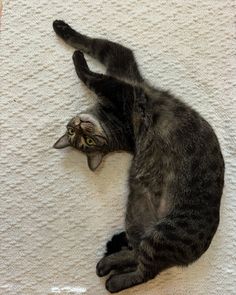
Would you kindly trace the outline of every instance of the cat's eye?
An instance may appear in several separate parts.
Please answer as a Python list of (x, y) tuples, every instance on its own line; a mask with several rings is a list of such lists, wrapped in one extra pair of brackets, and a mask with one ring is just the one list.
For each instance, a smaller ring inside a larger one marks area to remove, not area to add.
[(75, 134), (75, 130), (71, 127), (68, 127), (67, 131), (70, 136), (71, 134), (71, 136)]
[(93, 145), (95, 145), (95, 141), (91, 138), (87, 137), (86, 140), (86, 144), (90, 146)]

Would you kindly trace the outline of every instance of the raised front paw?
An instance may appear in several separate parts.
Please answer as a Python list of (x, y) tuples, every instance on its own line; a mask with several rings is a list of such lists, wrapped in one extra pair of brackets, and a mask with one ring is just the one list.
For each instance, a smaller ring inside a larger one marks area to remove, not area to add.
[(67, 40), (76, 33), (75, 32), (68, 24), (67, 25), (64, 21), (60, 20), (55, 20), (53, 23), (53, 28), (57, 35), (61, 37), (62, 39)]
[(88, 66), (86, 61), (82, 52), (78, 50), (76, 50), (73, 55), (73, 60), (75, 67), (79, 67), (82, 70), (88, 70)]

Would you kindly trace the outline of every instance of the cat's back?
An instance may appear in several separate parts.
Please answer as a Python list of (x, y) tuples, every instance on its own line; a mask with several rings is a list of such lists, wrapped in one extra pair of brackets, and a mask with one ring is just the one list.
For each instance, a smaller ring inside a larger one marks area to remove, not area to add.
[(126, 228), (131, 244), (138, 245), (143, 238), (153, 240), (163, 235), (167, 240), (167, 244), (173, 243), (173, 245), (180, 244), (183, 249), (184, 260), (178, 260), (176, 264), (186, 265), (200, 257), (208, 248), (219, 224), (220, 204), (224, 182), (224, 162), (218, 140), (211, 126), (194, 110), (168, 93), (157, 91), (152, 91), (144, 94), (136, 104), (133, 113), (133, 126), (135, 141), (135, 151), (130, 170), (129, 185), (130, 193), (128, 199), (126, 217)]
[[(140, 120), (140, 126), (136, 126), (136, 149), (134, 159), (130, 173), (133, 184), (138, 183), (139, 186), (145, 184), (154, 195), (157, 191), (166, 197), (170, 208), (174, 206), (186, 206), (190, 203), (201, 204), (198, 206), (212, 205), (219, 206), (224, 182), (224, 163), (219, 143), (217, 138), (212, 128), (198, 113), (188, 106), (168, 93), (160, 91), (148, 93), (149, 97), (145, 113)], [(135, 115), (139, 116), (138, 109)]]

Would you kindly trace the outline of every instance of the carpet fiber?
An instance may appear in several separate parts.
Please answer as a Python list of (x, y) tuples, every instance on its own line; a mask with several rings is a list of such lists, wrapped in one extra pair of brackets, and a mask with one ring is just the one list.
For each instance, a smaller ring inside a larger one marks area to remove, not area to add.
[[(236, 280), (236, 212), (235, 186), (236, 182), (236, 140), (235, 63), (234, 23), (235, 0), (201, 0), (197, 1), (183, 0), (168, 1), (160, 0), (109, 0), (73, 0), (69, 1), (57, 0), (22, 0), (14, 1), (6, 0), (3, 4), (1, 23), (0, 76), (0, 106), (1, 142), (0, 175), (1, 179), (0, 204), (0, 295), (77, 294), (100, 295), (108, 294), (104, 287), (104, 280), (97, 277), (95, 273), (96, 263), (103, 254), (106, 241), (112, 234), (123, 229), (123, 224), (127, 192), (127, 175), (131, 157), (123, 152), (107, 156), (101, 168), (95, 174), (88, 170), (85, 156), (72, 149), (58, 150), (52, 149), (52, 145), (65, 130), (65, 125), (70, 118), (93, 103), (95, 98), (78, 80), (71, 61), (73, 50), (56, 37), (52, 29), (52, 20), (63, 19), (80, 31), (93, 36), (102, 36), (119, 42), (134, 49), (143, 74), (155, 85), (167, 89), (194, 107), (210, 122), (218, 135), (226, 162), (226, 179), (221, 211), (221, 223), (210, 248), (199, 261), (187, 268), (175, 268), (168, 270), (152, 281), (123, 292), (122, 294), (153, 295), (197, 295), (236, 294), (235, 284)], [(104, 71), (99, 64), (88, 57), (88, 62), (93, 70)]]

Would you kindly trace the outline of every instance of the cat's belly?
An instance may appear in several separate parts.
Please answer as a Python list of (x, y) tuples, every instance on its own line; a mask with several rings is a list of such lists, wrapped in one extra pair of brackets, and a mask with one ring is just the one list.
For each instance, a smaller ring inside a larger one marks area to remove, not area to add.
[(136, 242), (148, 234), (158, 222), (161, 219), (167, 216), (173, 208), (174, 203), (172, 198), (173, 196), (170, 192), (170, 188), (172, 187), (175, 176), (173, 172), (169, 167), (170, 158), (166, 157), (162, 154), (158, 152), (158, 147), (155, 148), (155, 157), (151, 156), (147, 157), (146, 154), (148, 151), (146, 148), (146, 152), (135, 156), (130, 171), (130, 179), (129, 183), (130, 187), (130, 193), (128, 199), (126, 218), (126, 228), (128, 235), (133, 237)]
[(128, 202), (127, 206), (126, 219), (126, 231), (131, 242), (131, 244), (138, 244), (144, 236), (151, 232), (156, 223), (161, 219), (165, 217), (169, 213), (170, 207), (168, 200), (162, 195), (155, 194), (151, 192), (143, 185), (140, 183), (135, 185), (136, 189), (131, 191)]

